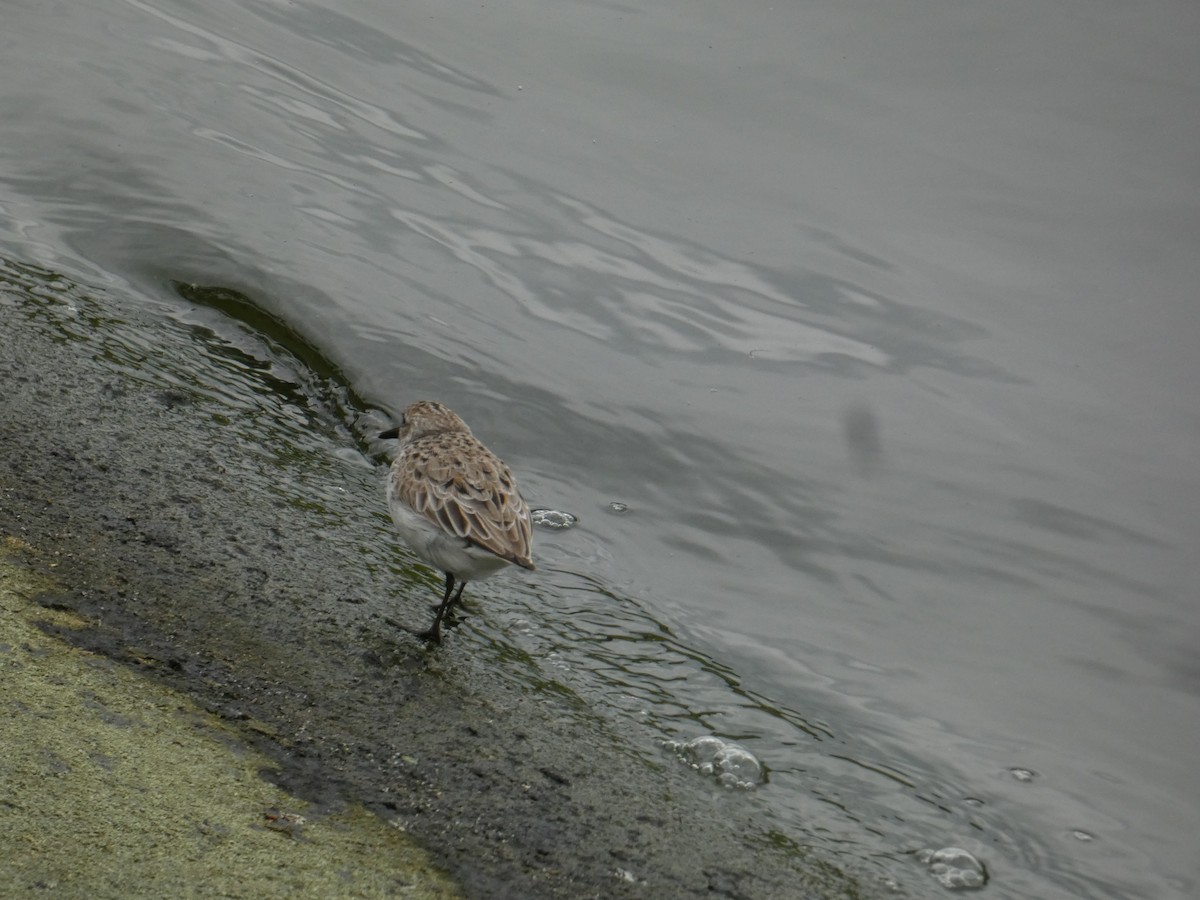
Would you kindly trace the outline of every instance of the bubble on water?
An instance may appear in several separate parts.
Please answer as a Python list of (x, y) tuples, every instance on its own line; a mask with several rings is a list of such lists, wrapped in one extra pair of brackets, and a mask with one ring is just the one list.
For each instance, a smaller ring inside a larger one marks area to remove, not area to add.
[(937, 850), (925, 849), (918, 854), (918, 858), (925, 864), (930, 875), (942, 886), (951, 890), (973, 890), (983, 888), (988, 880), (986, 868), (968, 851), (955, 847), (948, 847)]
[(1083, 842), (1090, 842), (1095, 840), (1095, 836), (1089, 832), (1080, 829), (1076, 829), (1071, 832), (1073, 837), (1077, 840)]
[(638, 879), (632, 871), (626, 869), (618, 868), (614, 871), (614, 876), (620, 880), (630, 883), (636, 883)]
[(965, 805), (975, 808), (982, 808), (986, 802), (979, 798), (967, 796), (963, 801)]
[(569, 512), (540, 508), (531, 510), (530, 514), (532, 523), (538, 526), (558, 530), (568, 529), (574, 527), (579, 519)]
[(710, 735), (704, 735), (685, 742), (668, 741), (665, 745), (683, 762), (705, 775), (715, 777), (725, 788), (752, 789), (765, 780), (763, 766), (751, 752), (737, 743)]
[(619, 515), (625, 514), (628, 510), (628, 504), (618, 501), (613, 501), (608, 504), (608, 510), (614, 514)]
[(1009, 768), (1009, 773), (1015, 780), (1026, 783), (1033, 781), (1037, 777), (1037, 773), (1028, 769), (1017, 767)]

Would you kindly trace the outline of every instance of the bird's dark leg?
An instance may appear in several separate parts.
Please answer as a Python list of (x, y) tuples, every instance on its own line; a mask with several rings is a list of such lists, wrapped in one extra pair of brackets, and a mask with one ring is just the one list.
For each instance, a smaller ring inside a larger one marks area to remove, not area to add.
[(440, 631), (442, 621), (453, 606), (459, 601), (466, 582), (458, 582), (456, 591), (454, 575), (446, 572), (445, 588), (442, 602), (438, 608), (433, 624), (428, 630), (418, 633), (418, 637), (430, 642), (440, 644), (441, 640)]
[(462, 594), (466, 584), (466, 581), (459, 581), (458, 584), (457, 589), (448, 606), (447, 605), (446, 615), (449, 616), (454, 609), (460, 605)]

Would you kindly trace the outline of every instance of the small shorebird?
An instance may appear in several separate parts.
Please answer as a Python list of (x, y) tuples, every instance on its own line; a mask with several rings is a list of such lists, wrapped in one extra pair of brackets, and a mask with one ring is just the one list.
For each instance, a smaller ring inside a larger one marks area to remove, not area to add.
[(445, 573), (445, 590), (432, 627), (418, 635), (425, 640), (440, 643), (442, 621), (459, 600), (466, 582), (489, 577), (513, 562), (532, 571), (530, 514), (509, 467), (478, 440), (460, 417), (442, 403), (421, 400), (405, 409), (399, 426), (379, 435), (383, 439), (399, 439), (398, 455), (391, 465), (387, 485), (388, 506), (399, 535), (420, 560)]

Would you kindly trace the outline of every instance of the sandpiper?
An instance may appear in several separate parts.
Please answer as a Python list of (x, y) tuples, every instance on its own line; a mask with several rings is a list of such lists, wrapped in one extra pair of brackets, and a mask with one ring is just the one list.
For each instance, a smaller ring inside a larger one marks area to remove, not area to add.
[(489, 577), (512, 563), (532, 571), (530, 514), (509, 467), (478, 440), (460, 417), (442, 403), (421, 400), (407, 407), (398, 426), (379, 435), (383, 439), (399, 439), (398, 454), (391, 465), (387, 485), (388, 508), (401, 538), (420, 560), (446, 574), (444, 593), (432, 626), (418, 635), (425, 640), (440, 644), (442, 621), (460, 599), (466, 582)]

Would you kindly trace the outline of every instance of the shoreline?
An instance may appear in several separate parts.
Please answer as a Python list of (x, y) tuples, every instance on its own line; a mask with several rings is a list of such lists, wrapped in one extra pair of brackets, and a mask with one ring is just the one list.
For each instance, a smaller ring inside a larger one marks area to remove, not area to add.
[[(503, 650), (485, 642), (471, 651), (464, 636), (433, 654), (386, 623), (389, 616), (420, 619), (428, 599), (427, 573), (399, 565), (374, 467), (349, 461), (336, 428), (311, 409), (299, 384), (282, 391), (275, 369), (208, 329), (71, 284), (64, 277), (2, 262), (0, 378), (10, 389), (0, 416), (0, 535), (29, 546), (22, 563), (62, 585), (35, 600), (71, 618), (42, 626), (46, 633), (184, 696), (269, 762), (262, 782), (302, 801), (316, 820), (358, 807), (413, 838), (466, 896), (553, 898), (690, 896), (852, 898), (884, 893), (756, 828), (753, 797), (706, 788), (684, 767), (646, 760), (604, 721), (558, 691), (532, 689), (504, 670)], [(239, 377), (251, 386), (234, 396), (227, 385)]]

